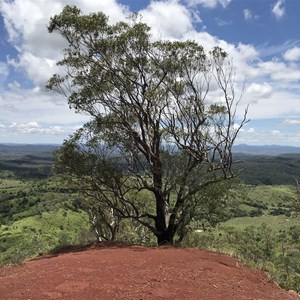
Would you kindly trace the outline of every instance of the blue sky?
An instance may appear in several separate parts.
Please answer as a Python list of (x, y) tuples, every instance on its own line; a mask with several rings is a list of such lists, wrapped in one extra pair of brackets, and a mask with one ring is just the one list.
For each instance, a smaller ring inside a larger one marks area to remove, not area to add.
[(47, 80), (57, 69), (55, 62), (61, 58), (64, 43), (59, 36), (48, 34), (46, 27), (50, 17), (60, 12), (66, 4), (75, 5), (81, 8), (84, 13), (102, 11), (110, 16), (112, 22), (123, 21), (130, 12), (139, 12), (142, 16), (142, 20), (151, 26), (154, 38), (185, 40), (190, 39), (197, 41), (208, 50), (215, 46), (222, 46), (232, 58), (236, 69), (237, 83), (246, 82), (245, 93), (240, 104), (241, 112), (249, 103), (249, 111), (248, 115), (251, 120), (243, 129), (237, 142), (257, 145), (268, 144), (276, 144), (300, 146), (300, 0), (168, 0), (162, 1), (96, 0), (0, 0), (0, 143), (60, 143), (87, 120), (86, 116), (78, 114), (68, 108), (66, 100), (55, 94), (45, 91), (44, 87)]

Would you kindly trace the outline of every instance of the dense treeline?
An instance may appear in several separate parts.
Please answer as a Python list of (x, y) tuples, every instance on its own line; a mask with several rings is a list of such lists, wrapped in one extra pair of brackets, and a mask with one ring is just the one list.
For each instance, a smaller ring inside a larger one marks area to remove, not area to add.
[[(239, 154), (234, 154), (234, 161), (237, 162), (234, 166), (237, 170), (244, 169), (240, 174), (239, 177), (244, 184), (257, 185), (280, 185), (284, 184), (293, 185), (295, 184), (295, 180), (299, 178), (300, 162), (300, 154), (283, 154), (275, 156), (261, 155)], [(25, 179), (32, 178), (41, 179), (49, 177), (54, 163), (54, 156), (52, 152), (37, 153), (33, 155), (26, 154), (26, 150), (23, 156), (20, 151), (18, 154), (6, 154), (0, 153), (0, 170), (2, 171), (9, 171), (10, 176), (20, 179)], [(120, 159), (118, 163), (122, 166), (122, 160)], [(3, 173), (1, 175), (3, 178)]]
[(246, 184), (257, 185), (279, 185), (284, 184), (293, 185), (295, 184), (295, 180), (299, 178), (300, 162), (300, 154), (284, 154), (276, 156), (258, 155), (237, 154), (233, 157), (235, 161), (240, 161), (236, 164), (236, 168), (243, 168), (244, 170), (240, 175), (241, 180)]

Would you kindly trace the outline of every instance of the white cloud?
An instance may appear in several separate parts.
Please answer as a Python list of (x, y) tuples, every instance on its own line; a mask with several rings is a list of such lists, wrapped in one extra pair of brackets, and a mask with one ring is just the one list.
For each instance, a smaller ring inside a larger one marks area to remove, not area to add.
[(8, 87), (12, 90), (16, 90), (20, 89), (21, 85), (20, 83), (14, 80), (13, 82), (8, 83)]
[(249, 97), (254, 98), (255, 101), (257, 101), (257, 98), (268, 98), (271, 96), (272, 92), (272, 87), (266, 82), (262, 84), (254, 83), (253, 83), (248, 86), (246, 90), (246, 93), (249, 94)]
[(12, 59), (9, 60), (9, 64), (22, 71), (26, 73), (27, 77), (31, 79), (33, 83), (43, 88), (48, 80), (53, 74), (57, 72), (58, 68), (56, 65), (56, 60), (53, 60), (46, 57), (40, 57), (40, 55), (37, 56), (30, 52), (24, 52), (19, 55), (18, 60)]
[(285, 119), (283, 122), (284, 125), (291, 126), (300, 126), (300, 120), (298, 119)]
[(53, 123), (62, 123), (83, 122), (89, 119), (88, 117), (80, 114), (75, 114), (73, 110), (70, 110), (65, 100), (61, 98), (56, 94), (48, 92), (39, 91), (35, 88), (31, 89), (20, 89), (3, 92), (0, 96), (0, 110), (6, 113), (1, 115), (1, 120), (9, 124), (9, 120), (18, 120), (19, 123), (28, 123), (33, 121), (38, 123), (42, 122)]
[(227, 21), (219, 18), (215, 18), (216, 21), (218, 26), (227, 26), (232, 24), (232, 21)]
[(74, 132), (75, 128), (78, 128), (78, 126), (72, 126), (50, 125), (42, 125), (36, 122), (20, 123), (13, 122), (8, 126), (6, 127), (8, 131), (12, 134), (20, 133), (23, 134), (42, 134), (59, 135), (64, 137), (68, 134), (70, 134)]
[(0, 62), (0, 76), (3, 77), (7, 77), (9, 73), (8, 67), (6, 63)]
[(71, 134), (80, 127), (80, 125), (64, 124), (55, 125), (46, 123), (39, 123), (33, 121), (24, 123), (16, 122), (12, 122), (11, 124), (6, 126), (0, 123), (0, 138), (2, 142), (30, 143), (60, 143)]
[(281, 132), (278, 130), (272, 130), (271, 134), (274, 136), (280, 136)]
[(300, 70), (298, 66), (296, 65), (288, 65), (283, 62), (276, 60), (272, 60), (274, 61), (268, 61), (259, 63), (258, 65), (260, 72), (261, 72), (266, 75), (271, 77), (272, 80), (279, 81), (292, 82), (296, 82), (300, 80)]
[(273, 5), (272, 12), (275, 16), (277, 20), (281, 19), (285, 14), (285, 0), (278, 0), (274, 6)]
[(237, 50), (245, 60), (245, 61), (250, 62), (258, 58), (259, 54), (257, 50), (251, 45), (247, 45), (240, 43), (239, 43), (237, 47)]
[(247, 9), (244, 9), (243, 11), (244, 19), (247, 21), (252, 19), (253, 18), (251, 10)]
[(178, 39), (182, 38), (185, 34), (193, 28), (192, 22), (191, 13), (187, 8), (179, 3), (175, 0), (169, 0), (163, 2), (159, 1), (151, 2), (147, 8), (142, 10), (139, 12), (142, 16), (142, 20), (152, 27), (152, 33), (156, 38), (163, 39), (167, 39), (172, 38)]
[(240, 124), (236, 123), (233, 125), (233, 129), (236, 130), (240, 129), (240, 131), (244, 131), (244, 128), (240, 128)]
[(224, 8), (226, 8), (232, 0), (186, 0), (189, 6), (195, 6), (200, 5), (204, 7), (210, 8), (214, 8), (220, 5)]
[(8, 127), (10, 128), (18, 130), (22, 132), (23, 133), (37, 133), (41, 129), (37, 122), (19, 123), (14, 122)]
[(267, 98), (257, 98), (259, 97), (253, 99), (252, 95), (248, 93), (245, 94), (243, 101), (247, 103), (250, 103), (248, 116), (251, 120), (264, 119), (268, 119), (277, 117), (284, 116), (291, 118), (297, 117), (300, 113), (299, 96), (297, 93), (294, 94), (287, 91), (273, 90), (272, 95)]
[(56, 70), (55, 62), (61, 58), (62, 54), (62, 50), (66, 45), (64, 40), (58, 35), (48, 33), (47, 26), (51, 16), (60, 13), (65, 5), (75, 5), (82, 9), (83, 13), (88, 13), (98, 11), (102, 11), (110, 16), (112, 22), (124, 20), (128, 13), (126, 7), (119, 4), (114, 0), (99, 1), (89, 0), (54, 0), (50, 1), (44, 0), (35, 1), (29, 0), (18, 0), (12, 1), (4, 0), (0, 0), (0, 11), (3, 15), (5, 27), (7, 28), (10, 43), (15, 47), (19, 54), (17, 58), (9, 59), (11, 65), (24, 71), (30, 80), (39, 86), (44, 87), (46, 81)]
[[(239, 135), (237, 139), (237, 144), (240, 143), (253, 144), (262, 145), (260, 144), (269, 145), (275, 144), (282, 145), (299, 145), (300, 141), (300, 132), (293, 132), (289, 131), (285, 132), (278, 130), (266, 130), (263, 128), (257, 129), (250, 128), (249, 130), (246, 130)], [(252, 130), (250, 129), (253, 129), (253, 132), (249, 132)]]
[(255, 20), (259, 18), (259, 16), (258, 15), (254, 15), (250, 9), (244, 9), (243, 12), (244, 19), (247, 21)]
[[(45, 139), (49, 136), (65, 137), (89, 118), (85, 116), (76, 114), (68, 108), (66, 100), (55, 94), (44, 92), (44, 86), (47, 79), (57, 70), (55, 62), (60, 59), (66, 43), (57, 35), (47, 33), (47, 26), (50, 17), (60, 12), (66, 4), (75, 5), (79, 7), (86, 13), (102, 11), (110, 16), (111, 22), (123, 20), (129, 12), (127, 8), (119, 4), (114, 0), (97, 1), (93, 0), (54, 0), (50, 1), (42, 0), (37, 1), (29, 0), (0, 0), (0, 11), (3, 15), (10, 42), (17, 49), (18, 57), (10, 57), (7, 64), (0, 62), (0, 74), (6, 81), (10, 68), (16, 68), (26, 76), (27, 81), (37, 86), (30, 89), (24, 89), (19, 81), (10, 78), (8, 85), (9, 90), (0, 93), (0, 108), (3, 113), (0, 120), (1, 140), (5, 141), (5, 134), (22, 134), (27, 139), (32, 134), (41, 139)], [(259, 49), (253, 45), (239, 44), (233, 44), (212, 35), (204, 30), (206, 24), (202, 24), (202, 31), (197, 31), (195, 23), (201, 21), (196, 5), (208, 8), (226, 7), (230, 4), (231, 0), (165, 0), (163, 1), (151, 1), (147, 7), (140, 11), (143, 22), (147, 22), (152, 27), (156, 38), (184, 40), (194, 40), (202, 45), (208, 52), (215, 46), (221, 46), (233, 60), (237, 84), (246, 79), (248, 84), (244, 98), (239, 109), (241, 115), (246, 104), (251, 103), (248, 116), (252, 119), (267, 118), (282, 116), (286, 119), (285, 125), (295, 125), (297, 114), (300, 114), (299, 95), (300, 68), (298, 62), (300, 58), (300, 49), (296, 43), (286, 43), (280, 49), (275, 47), (263, 47)], [(273, 13), (279, 19), (283, 17), (285, 12), (284, 1), (277, 1), (273, 6)], [(241, 131), (255, 138), (265, 138), (272, 135), (270, 131), (259, 136), (259, 131), (256, 127)], [(246, 8), (243, 12), (245, 20), (253, 20), (259, 17)], [(277, 56), (281, 59), (269, 60), (269, 56)], [(239, 86), (235, 91), (238, 98)]]
[(7, 78), (9, 74), (9, 69), (6, 63), (0, 62), (0, 91), (2, 88), (2, 86)]
[(300, 59), (300, 48), (298, 47), (294, 47), (291, 49), (287, 50), (284, 54), (284, 58), (289, 61), (296, 61)]

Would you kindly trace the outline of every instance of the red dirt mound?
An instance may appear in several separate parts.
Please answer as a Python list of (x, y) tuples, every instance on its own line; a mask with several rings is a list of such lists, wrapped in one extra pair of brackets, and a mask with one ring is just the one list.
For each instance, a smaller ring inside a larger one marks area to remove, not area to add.
[(161, 247), (157, 248), (147, 248), (139, 246), (105, 245), (97, 245), (89, 248), (42, 257), (27, 261), (19, 266), (9, 266), (0, 269), (0, 300), (15, 299), (29, 299), (33, 300), (56, 299), (88, 300), (95, 299), (107, 300), (118, 299), (168, 299), (211, 300), (218, 299), (222, 300), (269, 299), (279, 300), (292, 299), (300, 299), (295, 293), (286, 291), (281, 289), (273, 283), (269, 282), (266, 275), (262, 272), (257, 270), (249, 270), (236, 260), (225, 255), (194, 249)]

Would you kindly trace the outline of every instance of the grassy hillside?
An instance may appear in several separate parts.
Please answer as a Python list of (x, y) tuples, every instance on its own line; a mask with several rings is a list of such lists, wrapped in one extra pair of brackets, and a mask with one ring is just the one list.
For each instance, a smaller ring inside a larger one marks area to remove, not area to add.
[[(46, 179), (38, 179), (20, 180), (14, 177), (8, 176), (10, 178), (4, 178), (0, 180), (0, 265), (12, 262), (17, 263), (25, 259), (66, 245), (84, 243), (90, 238), (90, 227), (87, 214), (79, 208), (81, 201), (78, 195), (68, 188), (62, 185), (59, 177), (53, 176)], [(2, 171), (2, 178), (8, 174)]]
[(11, 222), (6, 225), (0, 225), (0, 264), (15, 263), (19, 263), (27, 258), (37, 256), (42, 254), (65, 246), (86, 243), (90, 237), (89, 234), (89, 225), (87, 215), (82, 211), (75, 212), (70, 210), (60, 209), (48, 212), (44, 212), (36, 216), (25, 217), (17, 221)]
[[(222, 216), (218, 219), (227, 220), (214, 228), (210, 228), (202, 234), (191, 231), (184, 241), (185, 245), (212, 249), (230, 254), (235, 256), (252, 266), (258, 266), (265, 270), (284, 287), (300, 291), (300, 217), (295, 215), (292, 204), (296, 197), (295, 180), (300, 178), (300, 154), (289, 154), (274, 156), (235, 154), (234, 159), (240, 162), (235, 165), (236, 169), (246, 168), (239, 177), (245, 185), (239, 186), (238, 196), (228, 208), (222, 211)], [(78, 244), (85, 244), (93, 238), (88, 220), (88, 216), (82, 209), (82, 199), (78, 194), (63, 183), (60, 177), (51, 173), (54, 161), (52, 149), (25, 147), (23, 152), (19, 146), (12, 151), (0, 147), (0, 264), (17, 263), (28, 257), (35, 256), (67, 245)], [(137, 233), (125, 221), (122, 225), (122, 237), (129, 241), (152, 240), (145, 236), (149, 233), (139, 229), (145, 237), (142, 239), (137, 238)]]
[(271, 280), (274, 280), (287, 289), (292, 289), (300, 292), (300, 216), (294, 213), (292, 205), (296, 195), (294, 186), (265, 186), (261, 185), (257, 186), (249, 186), (245, 186), (243, 191), (235, 206), (231, 209), (230, 218), (216, 227), (201, 233), (195, 232), (190, 232), (186, 238), (185, 245), (211, 249), (220, 252), (227, 253), (238, 258), (246, 264), (252, 267), (258, 267), (268, 272)]

